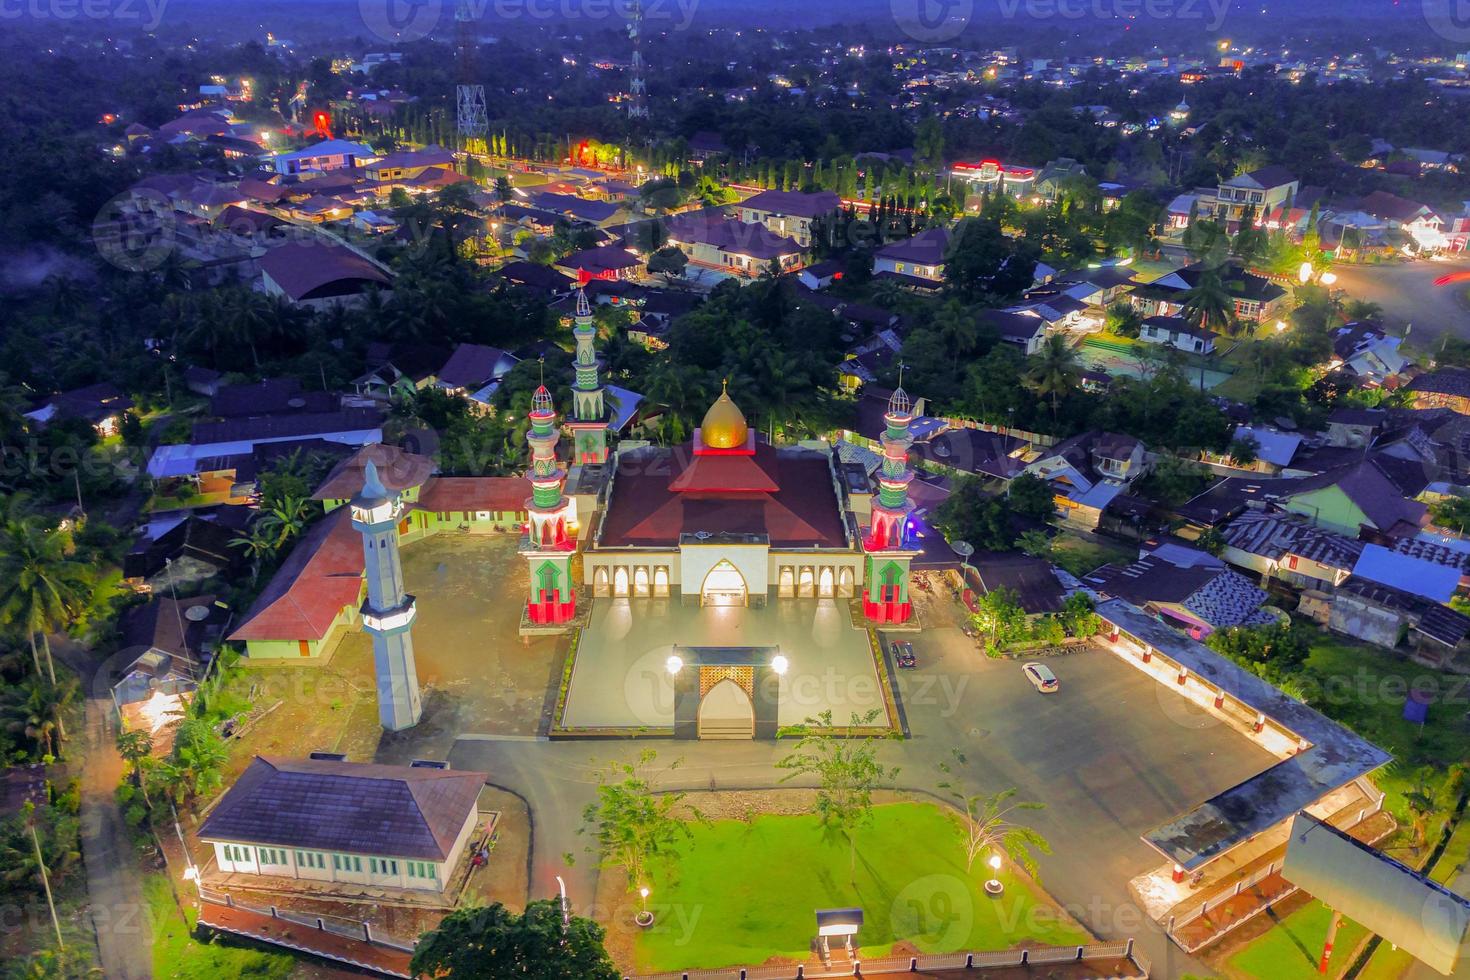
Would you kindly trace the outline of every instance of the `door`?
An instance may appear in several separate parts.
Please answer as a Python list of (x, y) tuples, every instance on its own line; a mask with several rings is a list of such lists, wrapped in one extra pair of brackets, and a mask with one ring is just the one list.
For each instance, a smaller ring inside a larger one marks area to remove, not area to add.
[(744, 690), (734, 679), (726, 678), (713, 686), (701, 700), (698, 716), (698, 738), (703, 739), (754, 739), (754, 717), (753, 704)]
[(729, 560), (721, 560), (707, 574), (701, 590), (701, 604), (707, 606), (745, 606), (747, 602), (747, 588), (744, 578)]

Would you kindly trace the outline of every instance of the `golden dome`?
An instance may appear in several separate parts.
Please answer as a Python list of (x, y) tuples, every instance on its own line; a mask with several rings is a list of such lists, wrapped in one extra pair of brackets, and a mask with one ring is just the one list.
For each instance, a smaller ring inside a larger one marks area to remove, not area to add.
[(705, 446), (716, 449), (733, 449), (745, 447), (748, 440), (748, 426), (744, 415), (731, 399), (726, 390), (722, 393), (705, 415), (700, 430), (701, 440)]

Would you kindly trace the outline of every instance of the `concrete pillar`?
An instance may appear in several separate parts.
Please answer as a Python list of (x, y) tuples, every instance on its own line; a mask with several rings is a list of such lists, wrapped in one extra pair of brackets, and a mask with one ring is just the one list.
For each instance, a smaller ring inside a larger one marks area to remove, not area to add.
[(1258, 734), (1264, 731), (1265, 719), (1264, 714), (1258, 712), (1255, 722), (1252, 727), (1252, 732)]
[(1180, 686), (1185, 685), (1189, 676), (1189, 672), (1187, 668), (1181, 665), (1175, 682)]
[(1142, 656), (1142, 662), (1147, 663), (1151, 662), (1152, 652), (1151, 646), (1145, 645)]
[(1319, 974), (1326, 975), (1329, 970), (1329, 964), (1332, 954), (1336, 936), (1341, 920), (1341, 913), (1333, 909), (1333, 914), (1329, 924), (1323, 950), (1318, 969)]
[(1217, 691), (1213, 702), (1215, 709), (1222, 709), (1224, 705), (1225, 696), (1223, 691)]

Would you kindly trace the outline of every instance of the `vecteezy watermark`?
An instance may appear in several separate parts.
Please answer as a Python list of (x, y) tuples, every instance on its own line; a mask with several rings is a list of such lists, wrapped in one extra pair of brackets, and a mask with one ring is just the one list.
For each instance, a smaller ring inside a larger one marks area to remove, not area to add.
[(910, 38), (923, 43), (941, 43), (958, 37), (969, 25), (974, 13), (974, 0), (890, 0), (890, 9), (895, 23)]
[(439, 23), (442, 12), (442, 0), (358, 0), (360, 16), (365, 27), (378, 38), (391, 42), (410, 42), (422, 39), (432, 32)]
[(1205, 21), (1206, 30), (1216, 31), (1222, 26), (1233, 0), (997, 0), (1001, 16), (1009, 21), (1022, 17), (1043, 20), (1058, 19), (1074, 21), (1086, 18), (1108, 21), (1146, 19), (1152, 20)]
[(148, 31), (156, 30), (160, 25), (169, 0), (0, 0), (0, 20), (49, 20), (68, 21), (84, 19), (88, 20), (139, 23)]
[(1423, 16), (1434, 33), (1447, 40), (1457, 43), (1470, 43), (1470, 0), (1421, 0)]

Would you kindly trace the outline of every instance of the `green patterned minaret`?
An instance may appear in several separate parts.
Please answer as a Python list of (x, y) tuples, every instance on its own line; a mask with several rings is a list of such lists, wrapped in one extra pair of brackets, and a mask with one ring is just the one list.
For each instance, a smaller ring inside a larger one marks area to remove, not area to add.
[(565, 425), (573, 434), (573, 462), (579, 464), (601, 464), (606, 461), (607, 447), (606, 443), (607, 427), (604, 392), (599, 377), (601, 361), (596, 351), (596, 326), (585, 291), (588, 276), (584, 270), (579, 276), (574, 332), (576, 351), (574, 363), (573, 410)]

